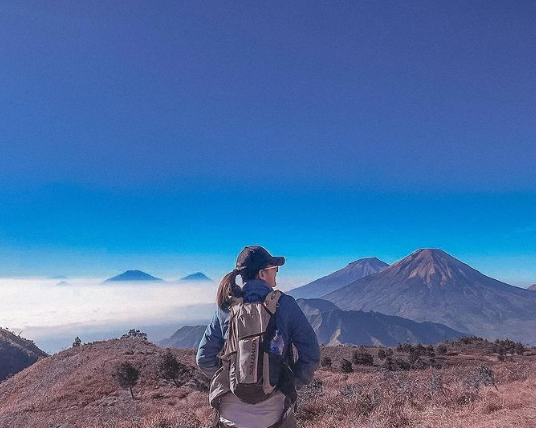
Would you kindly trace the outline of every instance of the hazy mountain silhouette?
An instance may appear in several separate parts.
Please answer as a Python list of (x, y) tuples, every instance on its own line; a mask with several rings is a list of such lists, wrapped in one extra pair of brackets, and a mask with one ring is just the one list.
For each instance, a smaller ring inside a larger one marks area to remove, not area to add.
[(534, 284), (530, 286), (529, 285), (528, 290), (535, 291), (536, 291), (536, 284)]
[(191, 274), (184, 277), (179, 280), (180, 282), (184, 281), (184, 282), (188, 281), (193, 282), (213, 282), (212, 280), (203, 273), (201, 272), (197, 272), (192, 274)]
[(297, 302), (306, 315), (316, 334), (320, 343), (332, 346), (340, 344), (393, 346), (399, 343), (407, 342), (412, 343), (431, 344), (440, 342), (444, 340), (454, 340), (465, 335), (461, 332), (456, 331), (442, 324), (429, 322), (420, 323), (396, 316), (390, 316), (375, 312), (351, 311), (343, 311), (331, 303), (321, 299), (298, 299)]
[(318, 279), (310, 283), (291, 290), (287, 293), (296, 298), (307, 298), (307, 299), (324, 296), (326, 294), (341, 288), (359, 279), (376, 273), (383, 270), (389, 266), (388, 264), (374, 257), (375, 258), (364, 258), (350, 263), (345, 267), (324, 277)]
[(5, 329), (0, 328), (0, 382), (10, 376), (20, 371), (36, 362), (41, 357), (47, 356), (47, 354), (41, 350), (31, 341), (18, 336)]
[(169, 338), (161, 340), (157, 344), (162, 347), (183, 348), (197, 348), (202, 337), (206, 329), (207, 325), (198, 325), (194, 326), (184, 326), (179, 329)]
[(340, 289), (328, 294), (324, 298), (333, 302), (342, 309), (353, 310), (377, 311), (386, 314), (399, 316), (417, 321), (431, 321), (444, 324), (454, 329), (489, 338), (507, 337), (527, 342), (536, 342), (536, 293), (506, 284), (484, 275), (441, 250), (435, 249), (424, 249), (416, 251), (383, 271), (356, 281)]
[(124, 281), (122, 282), (137, 281), (163, 281), (162, 279), (155, 277), (144, 272), (139, 270), (128, 270), (123, 273), (114, 277), (108, 279), (103, 282), (119, 282)]
[(61, 281), (56, 284), (58, 286), (69, 286), (70, 284), (66, 281)]

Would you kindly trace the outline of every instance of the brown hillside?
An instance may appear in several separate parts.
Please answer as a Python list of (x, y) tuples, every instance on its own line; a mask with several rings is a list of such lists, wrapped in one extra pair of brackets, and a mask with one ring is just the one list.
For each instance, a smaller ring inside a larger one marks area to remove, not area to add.
[[(194, 355), (192, 351), (186, 352), (178, 350), (172, 351), (178, 360), (192, 369), (192, 374), (185, 385), (178, 387), (171, 381), (159, 379), (157, 374), (158, 358), (165, 350), (140, 339), (129, 338), (100, 342), (70, 349), (41, 360), (29, 368), (0, 384), (0, 427), (5, 428), (25, 427), (44, 428), (59, 426), (63, 428), (90, 427), (128, 427), (132, 424), (150, 424), (157, 420), (162, 413), (180, 424), (191, 427), (206, 425), (210, 417), (206, 392), (207, 382), (203, 374), (194, 368)], [(132, 399), (128, 390), (123, 390), (112, 375), (116, 366), (123, 362), (129, 362), (141, 370), (140, 380), (133, 390), (137, 400)]]
[[(415, 427), (438, 428), (482, 428), (495, 427), (527, 428), (536, 426), (536, 351), (510, 341), (490, 342), (475, 338), (464, 338), (454, 342), (445, 342), (436, 346), (404, 345), (391, 348), (339, 346), (322, 348), (322, 359), (330, 358), (331, 366), (326, 365), (317, 371), (313, 383), (299, 392), (298, 428), (406, 428)], [(207, 402), (206, 381), (201, 373), (193, 368), (195, 350), (171, 350), (180, 361), (193, 369), (185, 384), (177, 388), (171, 381), (159, 380), (157, 374), (158, 356), (167, 351), (139, 339), (118, 339), (91, 344), (65, 351), (40, 361), (0, 385), (0, 428), (200, 428), (210, 426), (212, 415)], [(141, 380), (134, 390), (137, 400), (132, 400), (129, 391), (120, 389), (112, 375), (115, 365), (128, 361), (142, 370)], [(372, 358), (369, 364), (355, 362), (356, 353), (369, 353)], [(343, 358), (353, 362), (353, 373), (341, 373)], [(388, 357), (395, 363), (388, 369)]]
[(40, 358), (48, 355), (41, 350), (31, 341), (16, 335), (7, 330), (0, 328), (0, 382), (10, 376), (20, 371), (36, 362)]

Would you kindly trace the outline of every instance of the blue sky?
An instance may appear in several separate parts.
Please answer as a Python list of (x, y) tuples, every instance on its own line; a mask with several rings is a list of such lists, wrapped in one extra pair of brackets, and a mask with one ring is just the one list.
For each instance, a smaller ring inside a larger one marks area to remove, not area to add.
[(225, 272), (242, 246), (256, 242), (288, 257), (287, 276), (313, 279), (362, 256), (377, 256), (390, 263), (421, 247), (439, 247), (488, 274), (517, 285), (536, 283), (536, 120), (536, 26), (536, 3), (491, 1), (367, 2), (187, 2), (34, 2), (0, 3), (0, 276), (32, 276), (62, 274), (73, 276), (108, 276), (128, 268), (143, 268), (157, 275), (180, 275), (201, 269), (215, 276)]

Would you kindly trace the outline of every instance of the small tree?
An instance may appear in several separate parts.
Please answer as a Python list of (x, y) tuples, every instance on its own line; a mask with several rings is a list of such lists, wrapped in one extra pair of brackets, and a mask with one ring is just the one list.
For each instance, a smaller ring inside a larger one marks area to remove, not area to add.
[(332, 360), (330, 357), (326, 356), (321, 359), (321, 366), (327, 368), (331, 368), (332, 366)]
[(117, 366), (113, 375), (117, 380), (120, 386), (125, 389), (128, 388), (130, 391), (132, 398), (135, 399), (133, 392), (133, 388), (137, 383), (139, 379), (140, 374), (140, 370), (135, 367), (129, 362), (123, 362)]
[(342, 360), (341, 367), (341, 372), (345, 373), (349, 373), (353, 372), (353, 370), (352, 363), (348, 360), (343, 358)]
[(184, 383), (184, 377), (188, 375), (190, 371), (186, 366), (179, 362), (171, 352), (167, 351), (164, 355), (161, 356), (158, 366), (159, 375), (163, 378), (167, 380), (172, 380), (178, 388)]
[(80, 347), (82, 343), (81, 339), (77, 336), (74, 340), (72, 346), (74, 348)]
[(122, 339), (129, 338), (135, 338), (147, 341), (147, 334), (137, 329), (130, 329), (127, 333), (122, 335), (121, 337)]

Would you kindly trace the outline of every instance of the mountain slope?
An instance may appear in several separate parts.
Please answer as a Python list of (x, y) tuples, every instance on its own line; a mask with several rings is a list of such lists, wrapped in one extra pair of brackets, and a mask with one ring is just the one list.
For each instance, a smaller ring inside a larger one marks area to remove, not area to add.
[(324, 298), (334, 303), (342, 309), (376, 311), (386, 314), (399, 316), (417, 321), (430, 321), (444, 324), (454, 329), (489, 338), (507, 337), (527, 342), (536, 342), (536, 295), (530, 291), (511, 286), (484, 275), (441, 250), (424, 249), (416, 251), (385, 270), (374, 275), (360, 279), (347, 286), (328, 294)]
[(306, 315), (316, 334), (320, 343), (332, 346), (340, 344), (393, 346), (405, 342), (412, 343), (431, 344), (440, 342), (444, 340), (454, 340), (462, 337), (464, 333), (453, 330), (441, 324), (428, 322), (420, 323), (396, 316), (389, 316), (375, 312), (351, 311), (344, 311), (329, 305), (321, 299), (298, 299), (297, 302)]
[(162, 347), (181, 348), (197, 348), (202, 336), (206, 329), (207, 325), (197, 325), (195, 326), (184, 326), (179, 329), (170, 337), (166, 339), (160, 340), (157, 344)]
[(114, 277), (108, 279), (103, 282), (118, 282), (139, 281), (163, 281), (162, 279), (155, 277), (144, 272), (139, 270), (128, 270), (123, 273)]
[(528, 286), (528, 290), (535, 291), (536, 291), (536, 284), (531, 285), (529, 288)]
[(345, 267), (324, 277), (318, 279), (306, 285), (291, 290), (287, 293), (296, 298), (312, 298), (319, 297), (343, 287), (359, 279), (376, 273), (383, 270), (390, 265), (376, 258), (364, 258), (351, 263)]
[(0, 328), (0, 382), (10, 376), (22, 370), (36, 362), (40, 358), (48, 355), (38, 348), (33, 342), (20, 337), (4, 329)]
[[(98, 342), (67, 350), (41, 360), (25, 370), (0, 384), (0, 428), (30, 427), (35, 428), (66, 427), (72, 428), (133, 426), (132, 421), (140, 422), (138, 426), (148, 426), (156, 421), (163, 412), (179, 426), (208, 426), (210, 415), (196, 414), (196, 410), (205, 408), (207, 399), (206, 392), (208, 379), (196, 368), (192, 351), (171, 350), (175, 357), (189, 369), (181, 378), (180, 389), (171, 381), (158, 378), (158, 367), (161, 357), (166, 351), (149, 342), (138, 339), (129, 338)], [(139, 382), (132, 388), (137, 400), (132, 399), (128, 390), (121, 388), (114, 376), (116, 366), (127, 361), (140, 370)]]

